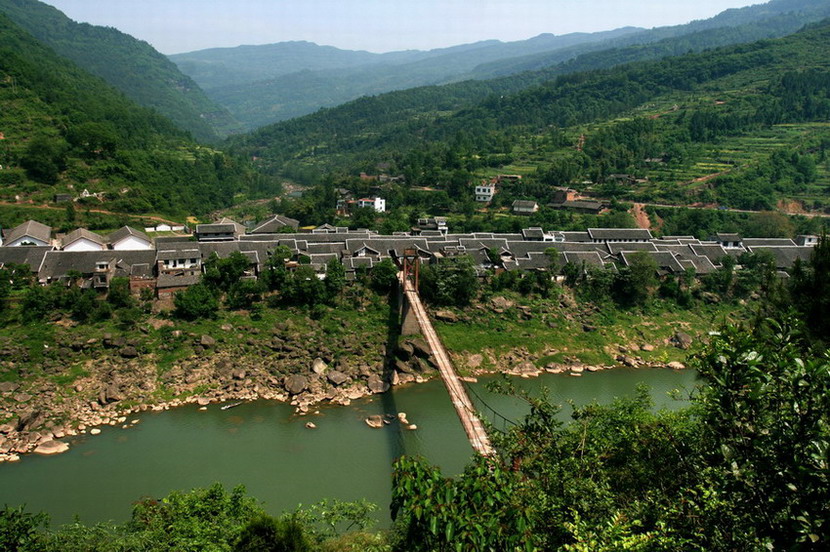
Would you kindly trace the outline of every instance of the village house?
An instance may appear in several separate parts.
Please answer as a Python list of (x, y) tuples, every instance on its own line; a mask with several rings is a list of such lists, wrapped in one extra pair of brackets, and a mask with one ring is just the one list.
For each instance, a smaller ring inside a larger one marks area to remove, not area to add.
[(83, 228), (79, 228), (63, 237), (61, 241), (61, 249), (65, 251), (94, 251), (107, 249), (106, 240), (100, 235)]
[(632, 229), (604, 228), (600, 229), (596, 228), (592, 228), (587, 231), (593, 243), (641, 242), (647, 242), (653, 238), (651, 232), (647, 229)]
[(125, 226), (108, 235), (107, 239), (110, 249), (126, 251), (153, 250), (153, 241), (145, 234), (129, 226)]
[(51, 245), (51, 227), (50, 227), (34, 220), (30, 220), (8, 231), (3, 242), (3, 247), (37, 246), (39, 247)]
[(377, 213), (382, 213), (386, 211), (386, 204), (385, 199), (378, 197), (372, 198), (363, 198), (357, 200), (357, 208), (370, 208), (374, 209)]
[(717, 233), (712, 236), (710, 236), (709, 241), (713, 241), (718, 243), (725, 249), (743, 249), (741, 234), (733, 233)]
[(279, 233), (289, 229), (290, 229), (296, 232), (299, 226), (299, 221), (282, 215), (274, 215), (274, 216), (254, 227), (250, 232), (252, 234), (264, 234)]
[(536, 201), (524, 200), (515, 200), (512, 204), (512, 213), (519, 215), (530, 215), (535, 213), (539, 211), (539, 206)]
[(475, 198), (476, 202), (485, 203), (491, 202), (496, 192), (496, 187), (497, 185), (495, 181), (491, 181), (488, 183), (483, 182), (475, 187)]
[(195, 236), (198, 241), (233, 241), (245, 233), (245, 227), (237, 222), (224, 218), (218, 222), (206, 224), (200, 224), (196, 226)]

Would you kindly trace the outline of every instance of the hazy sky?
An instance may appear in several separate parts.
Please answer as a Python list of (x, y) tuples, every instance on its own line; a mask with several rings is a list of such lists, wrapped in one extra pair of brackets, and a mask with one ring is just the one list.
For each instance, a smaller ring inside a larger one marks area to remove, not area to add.
[(407, 49), (429, 49), (494, 38), (506, 41), (526, 39), (541, 33), (561, 34), (582, 31), (590, 32), (628, 26), (650, 27), (677, 24), (710, 17), (728, 8), (762, 3), (766, 0), (383, 0), (44, 0), (75, 20), (113, 27), (150, 43), (165, 55), (213, 47), (271, 43), (292, 40), (304, 40), (346, 49), (361, 49), (377, 52)]

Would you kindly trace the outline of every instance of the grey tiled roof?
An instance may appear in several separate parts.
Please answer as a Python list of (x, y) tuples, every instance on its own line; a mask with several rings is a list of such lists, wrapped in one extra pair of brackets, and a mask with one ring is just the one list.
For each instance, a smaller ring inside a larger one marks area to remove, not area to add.
[(631, 242), (629, 243), (607, 243), (606, 246), (609, 252), (616, 255), (624, 251), (657, 251), (657, 247), (652, 242)]
[[(283, 228), (289, 227), (295, 230), (299, 227), (299, 221), (291, 218), (280, 215), (276, 215), (271, 218), (263, 222), (251, 230), (250, 234), (262, 234), (277, 233)], [(329, 224), (329, 228), (334, 229)]]
[(107, 236), (107, 242), (112, 244), (131, 236), (139, 238), (149, 243), (153, 243), (148, 236), (142, 232), (135, 229), (129, 226), (125, 226), (115, 231)]
[(748, 249), (752, 253), (758, 253), (763, 251), (767, 251), (773, 255), (776, 263), (776, 268), (791, 268), (795, 263), (796, 259), (800, 259), (803, 263), (809, 260), (814, 249), (812, 246), (758, 246)]
[(647, 229), (596, 228), (589, 228), (588, 233), (593, 240), (607, 240), (611, 239), (622, 240), (648, 240), (652, 239), (651, 232)]
[(101, 246), (105, 246), (105, 239), (100, 235), (83, 228), (79, 228), (64, 236), (62, 241), (62, 245), (64, 248), (74, 242), (80, 239), (86, 239)]
[(794, 246), (796, 245), (794, 241), (788, 238), (744, 238), (742, 242), (743, 246), (748, 248), (749, 247), (778, 246)]
[(7, 266), (12, 264), (23, 265), (27, 265), (32, 272), (37, 272), (41, 265), (47, 252), (52, 250), (52, 246), (38, 246), (36, 247), (0, 247), (0, 265)]
[(102, 251), (51, 251), (47, 252), (38, 274), (39, 279), (43, 281), (64, 278), (69, 271), (74, 270), (86, 275), (94, 273), (96, 268), (96, 264), (100, 262), (113, 263), (123, 271), (123, 275), (129, 275), (131, 266), (137, 264), (155, 264), (156, 250), (132, 251), (101, 250)]
[(51, 239), (51, 227), (33, 220), (29, 220), (10, 230), (5, 238), (4, 244), (10, 243), (27, 236), (41, 241), (48, 244)]

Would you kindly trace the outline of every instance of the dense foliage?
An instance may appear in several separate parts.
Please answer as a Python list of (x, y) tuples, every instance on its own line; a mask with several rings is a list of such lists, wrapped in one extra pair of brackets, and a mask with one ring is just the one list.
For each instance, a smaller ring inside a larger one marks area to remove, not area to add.
[(242, 162), (217, 151), (198, 146), (186, 134), (156, 112), (137, 106), (101, 80), (86, 73), (33, 38), (4, 15), (0, 14), (0, 118), (4, 138), (0, 147), (0, 198), (9, 201), (17, 196), (52, 202), (53, 194), (67, 192), (76, 197), (87, 187), (91, 193), (101, 193), (100, 198), (85, 198), (99, 208), (132, 213), (161, 212), (181, 215), (207, 212), (230, 204), (238, 193), (254, 195), (278, 189), (270, 180), (257, 176)]
[(172, 62), (149, 45), (115, 29), (74, 22), (58, 10), (36, 0), (1, 0), (0, 11), (60, 55), (72, 60), (85, 70), (100, 77), (140, 105), (154, 109), (200, 140), (215, 141), (235, 128), (235, 123), (229, 114), (210, 100), (193, 80), (181, 73)]

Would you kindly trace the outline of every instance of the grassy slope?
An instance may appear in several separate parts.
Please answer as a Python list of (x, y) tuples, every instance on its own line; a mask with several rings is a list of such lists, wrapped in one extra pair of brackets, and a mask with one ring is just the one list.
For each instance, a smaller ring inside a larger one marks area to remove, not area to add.
[[(651, 352), (642, 351), (630, 353), (650, 362), (684, 361), (688, 353), (665, 342), (679, 331), (697, 337), (717, 328), (722, 322), (740, 320), (749, 312), (734, 305), (713, 305), (701, 306), (693, 310), (673, 309), (665, 305), (656, 307), (651, 312), (621, 311), (613, 308), (593, 309), (590, 305), (564, 306), (555, 301), (548, 301), (508, 294), (518, 305), (530, 306), (533, 314), (532, 320), (524, 319), (518, 308), (506, 309), (504, 313), (497, 313), (489, 309), (460, 312), (463, 320), (457, 323), (436, 322), (435, 327), (448, 349), (463, 358), (473, 354), (492, 353), (497, 359), (519, 348), (528, 349), (537, 366), (542, 367), (551, 362), (565, 363), (572, 358), (590, 365), (615, 365), (620, 346), (649, 344), (656, 348)], [(597, 328), (593, 331), (585, 331), (584, 325)]]

